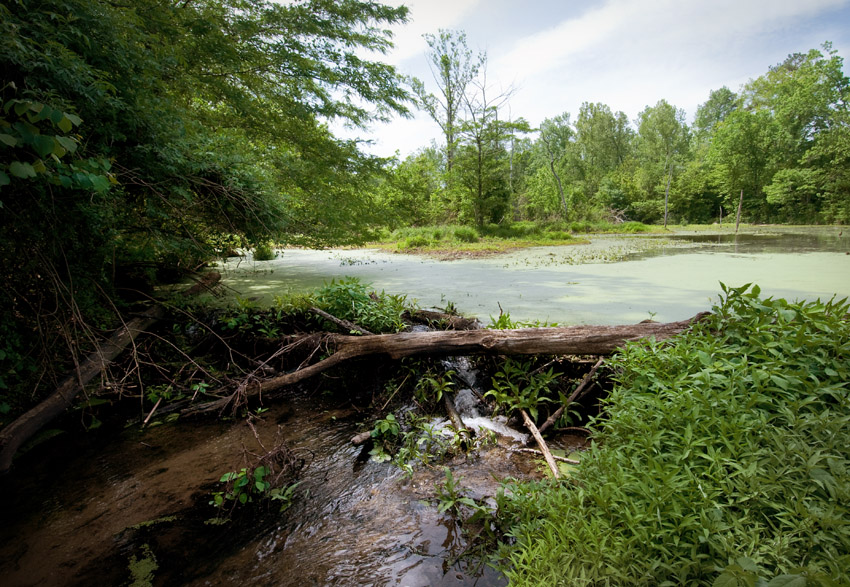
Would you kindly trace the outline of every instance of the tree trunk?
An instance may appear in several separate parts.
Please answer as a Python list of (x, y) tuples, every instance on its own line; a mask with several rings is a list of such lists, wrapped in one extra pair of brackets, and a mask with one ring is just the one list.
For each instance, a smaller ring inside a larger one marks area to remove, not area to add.
[(136, 337), (164, 316), (164, 309), (160, 306), (155, 306), (144, 314), (132, 320), (118, 330), (98, 349), (89, 356), (79, 367), (75, 374), (67, 378), (53, 394), (0, 431), (0, 473), (4, 473), (11, 467), (13, 458), (18, 448), (44, 426), (66, 410), (86, 384), (107, 367)]
[[(44, 426), (70, 407), (74, 399), (91, 380), (105, 369), (138, 335), (143, 333), (166, 314), (163, 306), (155, 305), (114, 332), (110, 338), (90, 355), (77, 369), (75, 374), (67, 378), (53, 394), (25, 413), (0, 431), (0, 473), (6, 473), (11, 466), (14, 455), (23, 444)], [(212, 271), (207, 273), (191, 287), (184, 291), (184, 295), (193, 295), (209, 290), (221, 280), (220, 273)]]
[[(627, 342), (652, 337), (661, 341), (684, 331), (693, 323), (709, 315), (705, 311), (688, 320), (668, 323), (646, 323), (616, 326), (575, 326), (551, 328), (528, 328), (509, 330), (434, 331), (362, 336), (351, 336), (334, 334), (312, 335), (291, 342), (288, 346), (320, 345), (335, 350), (333, 354), (317, 363), (277, 377), (243, 386), (246, 394), (251, 395), (268, 392), (297, 383), (322, 372), (335, 365), (354, 358), (372, 355), (385, 355), (392, 359), (421, 355), (459, 356), (476, 354), (527, 355), (545, 354), (556, 355), (608, 355)], [(184, 413), (212, 411), (225, 408), (234, 395), (221, 400), (189, 408)]]
[(668, 215), (668, 206), (670, 185), (672, 177), (672, 172), (673, 166), (671, 161), (669, 164), (668, 174), (665, 193), (664, 214), (664, 228), (667, 229)]
[(740, 194), (739, 201), (736, 218), (736, 223), (735, 232), (737, 235), (741, 216), (742, 209), (743, 195), (743, 189), (741, 189)]

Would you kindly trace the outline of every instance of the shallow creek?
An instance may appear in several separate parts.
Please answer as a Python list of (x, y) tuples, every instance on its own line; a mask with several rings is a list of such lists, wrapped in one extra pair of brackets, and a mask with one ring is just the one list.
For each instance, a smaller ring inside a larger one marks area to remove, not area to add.
[[(504, 579), (492, 569), (469, 560), (455, 561), (465, 544), (453, 520), (437, 511), (434, 486), (445, 479), (442, 467), (419, 467), (411, 478), (389, 463), (378, 463), (349, 441), (367, 417), (354, 406), (334, 404), (318, 391), (313, 395), (296, 394), (275, 402), (255, 425), (261, 441), (270, 449), (280, 437), (305, 462), (293, 505), (281, 514), (275, 504), (236, 524), (208, 525), (218, 512), (207, 505), (216, 480), (225, 472), (243, 467), (242, 451), (262, 452), (247, 424), (202, 422), (166, 424), (140, 432), (136, 426), (108, 439), (105, 435), (47, 443), (30, 454), (4, 482), (2, 492), (4, 506), (0, 522), (0, 567), (4, 585), (119, 585), (132, 583), (131, 566), (139, 572), (139, 562), (154, 561), (153, 584), (158, 585), (386, 585), (505, 585)], [(515, 452), (516, 440), (504, 437), (475, 456), (449, 462), (466, 495), (480, 500), (495, 496), (501, 479), (539, 477), (541, 468), (528, 454)], [(570, 452), (583, 446), (584, 439), (566, 437), (558, 447)], [(503, 425), (465, 410), (472, 424)]]

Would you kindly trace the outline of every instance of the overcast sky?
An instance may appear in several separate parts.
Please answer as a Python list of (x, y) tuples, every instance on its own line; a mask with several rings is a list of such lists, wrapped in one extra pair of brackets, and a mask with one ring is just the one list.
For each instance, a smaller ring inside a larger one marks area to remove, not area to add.
[[(760, 76), (791, 53), (819, 48), (824, 41), (832, 41), (840, 56), (850, 60), (850, 0), (420, 0), (392, 1), (388, 4), (406, 4), (410, 9), (410, 23), (394, 30), (396, 49), (384, 59), (397, 66), (401, 73), (421, 78), (432, 91), (437, 91), (426, 58), (427, 45), (421, 35), (444, 29), (465, 30), (470, 49), (488, 53), (488, 78), (497, 89), (512, 85), (517, 89), (509, 104), (512, 118), (523, 117), (535, 126), (546, 118), (570, 111), (574, 120), (582, 102), (602, 102), (634, 119), (643, 108), (664, 99), (685, 111), (690, 122), (698, 105), (706, 101), (710, 91), (725, 85), (736, 92), (747, 80)], [(357, 137), (376, 141), (369, 151), (386, 157), (398, 151), (403, 157), (441, 137), (438, 126), (423, 113), (410, 120), (397, 120), (388, 125), (376, 125), (369, 134), (358, 130)]]

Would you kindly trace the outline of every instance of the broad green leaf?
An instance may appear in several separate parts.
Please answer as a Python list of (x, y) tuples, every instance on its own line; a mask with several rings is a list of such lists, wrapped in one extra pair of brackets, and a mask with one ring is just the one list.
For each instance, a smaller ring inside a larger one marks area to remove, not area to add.
[(13, 147), (17, 145), (17, 140), (14, 136), (7, 134), (0, 134), (0, 143)]
[(77, 148), (77, 142), (73, 139), (69, 137), (60, 136), (56, 136), (55, 139), (63, 148), (69, 152), (75, 152)]
[(72, 130), (73, 126), (66, 114), (57, 124), (58, 128), (64, 132), (69, 132)]
[(36, 173), (31, 164), (17, 161), (13, 161), (9, 166), (9, 172), (13, 175), (20, 178), (31, 178), (36, 176)]
[(805, 576), (798, 574), (788, 574), (776, 576), (767, 583), (768, 587), (805, 587), (807, 584), (807, 579)]
[(55, 141), (53, 137), (46, 135), (36, 135), (33, 140), (33, 146), (40, 157), (45, 157), (54, 151)]
[(77, 116), (73, 114), (65, 113), (65, 117), (75, 126), (79, 126), (81, 124), (82, 120)]
[(10, 179), (9, 177), (4, 171), (0, 170), (0, 186), (10, 185)]

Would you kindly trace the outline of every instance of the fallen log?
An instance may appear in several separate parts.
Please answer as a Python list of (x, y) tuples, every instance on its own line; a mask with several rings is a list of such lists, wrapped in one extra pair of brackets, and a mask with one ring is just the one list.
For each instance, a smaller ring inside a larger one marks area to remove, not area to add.
[[(276, 390), (305, 380), (347, 360), (370, 355), (385, 355), (392, 359), (421, 355), (463, 356), (476, 354), (519, 355), (549, 354), (554, 355), (608, 355), (628, 342), (653, 337), (657, 340), (667, 339), (686, 330), (692, 324), (709, 315), (704, 311), (691, 319), (668, 323), (648, 323), (614, 326), (577, 326), (504, 330), (433, 331), (361, 336), (329, 334), (319, 337), (309, 335), (300, 341), (290, 342), (289, 347), (301, 346), (305, 343), (322, 346), (335, 352), (323, 360), (277, 377), (248, 383), (240, 390), (250, 396)], [(219, 410), (226, 406), (234, 396), (185, 409), (183, 414)]]
[[(165, 309), (157, 304), (127, 323), (116, 331), (78, 366), (75, 373), (67, 378), (51, 395), (11, 423), (0, 431), (0, 473), (5, 473), (10, 469), (15, 454), (20, 447), (44, 426), (62, 413), (71, 406), (74, 399), (91, 380), (105, 369), (138, 335), (143, 333), (165, 315)], [(212, 270), (184, 292), (185, 296), (211, 290), (221, 279), (221, 274)]]
[(76, 373), (65, 380), (54, 393), (11, 423), (0, 431), (0, 473), (4, 473), (11, 467), (13, 458), (19, 447), (44, 426), (66, 410), (87, 383), (107, 367), (135, 338), (164, 316), (164, 309), (157, 305), (119, 329), (81, 364)]

